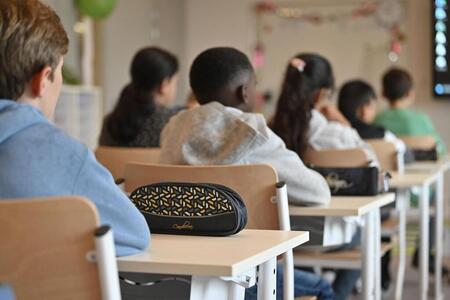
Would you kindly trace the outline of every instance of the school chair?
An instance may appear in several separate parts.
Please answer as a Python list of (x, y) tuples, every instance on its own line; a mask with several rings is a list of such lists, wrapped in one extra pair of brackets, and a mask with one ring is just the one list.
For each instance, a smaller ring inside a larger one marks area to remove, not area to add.
[(432, 136), (426, 135), (424, 136), (400, 136), (399, 138), (405, 143), (408, 148), (415, 150), (430, 150), (436, 147), (436, 141), (434, 137)]
[(367, 167), (369, 163), (366, 153), (361, 149), (356, 148), (352, 149), (338, 150), (315, 150), (311, 148), (308, 148), (303, 157), (304, 163), (315, 167), (334, 167), (338, 168), (343, 167)]
[[(287, 189), (285, 184), (278, 182), (277, 172), (269, 165), (212, 166), (181, 166), (157, 165), (137, 163), (130, 163), (125, 166), (125, 191), (130, 192), (141, 186), (162, 182), (184, 182), (221, 184), (235, 190), (243, 199), (247, 208), (248, 220), (247, 229), (280, 230), (290, 231), (290, 223), (288, 207)], [(294, 284), (293, 279), (293, 265), (292, 250), (284, 254), (284, 291), (285, 299), (293, 299)]]
[(99, 219), (95, 206), (83, 197), (59, 197), (9, 200), (0, 200), (0, 282), (9, 285), (18, 300), (32, 300), (36, 299), (55, 300), (65, 299), (94, 300), (121, 300), (112, 230), (107, 226), (99, 226)]
[(381, 170), (390, 172), (394, 172), (403, 173), (404, 171), (404, 160), (402, 156), (398, 151), (394, 143), (392, 142), (381, 139), (369, 139), (364, 141), (372, 147), (376, 154), (380, 165)]
[[(381, 170), (389, 172), (394, 172), (400, 174), (404, 173), (404, 168), (403, 157), (398, 152), (396, 147), (394, 143), (381, 139), (370, 139), (365, 141), (372, 146), (377, 156), (378, 160), (380, 164)], [(382, 231), (384, 236), (391, 236), (393, 237), (398, 234), (399, 222), (398, 218), (392, 217), (382, 223)]]
[[(294, 252), (295, 265), (305, 267), (332, 268), (336, 268), (359, 269), (361, 266), (361, 250), (348, 250), (336, 252), (315, 252), (300, 250)], [(369, 163), (366, 153), (361, 149), (357, 148), (337, 150), (316, 150), (309, 148), (306, 152), (304, 158), (304, 162), (309, 165), (316, 167), (333, 167), (337, 168), (354, 167), (367, 167)], [(381, 251), (383, 255), (393, 246), (389, 244), (382, 244)]]
[[(300, 250), (294, 252), (294, 262), (296, 266), (321, 268), (333, 268), (356, 269), (361, 268), (362, 255), (360, 249), (348, 250), (333, 252), (315, 252)], [(368, 167), (368, 159), (366, 154), (362, 149), (332, 150), (315, 150), (308, 148), (304, 161), (308, 164), (319, 167)], [(391, 171), (397, 171), (402, 165), (395, 146), (393, 143), (380, 140), (367, 140), (374, 150), (376, 154), (382, 170)], [(394, 218), (387, 221), (382, 227), (382, 235), (394, 237), (398, 233), (399, 225), (398, 219)], [(393, 238), (391, 242), (383, 242), (381, 245), (381, 258), (389, 251), (392, 250), (395, 244)], [(397, 282), (397, 286), (403, 283), (403, 277), (398, 277)], [(401, 271), (401, 268), (399, 268), (398, 275)]]
[(160, 148), (143, 148), (111, 147), (101, 146), (96, 149), (95, 155), (98, 161), (110, 171), (114, 178), (116, 180), (124, 177), (124, 172), (126, 163), (130, 162), (151, 163), (158, 163), (160, 154)]

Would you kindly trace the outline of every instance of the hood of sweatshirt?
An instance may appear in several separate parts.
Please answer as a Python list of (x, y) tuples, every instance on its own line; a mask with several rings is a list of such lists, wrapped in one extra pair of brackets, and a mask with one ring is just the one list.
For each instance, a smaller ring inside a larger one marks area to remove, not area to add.
[(14, 101), (8, 100), (0, 100), (0, 144), (4, 143), (7, 140), (22, 131), (29, 127), (39, 123), (44, 123), (48, 121), (39, 110), (29, 105), (25, 104), (18, 103)]
[(239, 110), (224, 106), (217, 102), (213, 102), (194, 109), (183, 111), (172, 117), (162, 132), (161, 137), (161, 147), (166, 150), (161, 158), (161, 162), (167, 162), (179, 164), (200, 165), (209, 165), (232, 164), (243, 159), (256, 148), (267, 141), (269, 134), (264, 117), (262, 115), (253, 113), (245, 113)]

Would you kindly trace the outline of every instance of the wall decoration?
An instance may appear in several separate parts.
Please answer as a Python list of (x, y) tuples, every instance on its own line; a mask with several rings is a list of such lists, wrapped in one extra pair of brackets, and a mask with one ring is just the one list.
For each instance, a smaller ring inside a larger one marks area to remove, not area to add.
[(401, 23), (404, 18), (404, 10), (400, 2), (396, 0), (383, 0), (378, 3), (376, 7), (375, 14), (375, 18), (380, 25), (384, 27), (389, 29), (393, 28), (397, 26)]
[(254, 9), (256, 16), (257, 31), (256, 44), (254, 50), (254, 59), (256, 68), (262, 67), (264, 60), (264, 45), (263, 38), (264, 34), (270, 34), (273, 25), (264, 21), (263, 17), (267, 15), (273, 15), (279, 18), (309, 24), (314, 26), (318, 26), (329, 23), (337, 23), (346, 22), (351, 23), (355, 21), (367, 18), (375, 19), (376, 23), (388, 32), (390, 37), (387, 58), (392, 62), (396, 62), (401, 54), (402, 44), (406, 39), (405, 34), (399, 29), (404, 19), (404, 8), (400, 0), (394, 0), (366, 1), (360, 4), (355, 4), (355, 7), (347, 10), (330, 13), (324, 13), (319, 10), (315, 11), (307, 10), (303, 7), (283, 6), (278, 4), (273, 0), (263, 0), (256, 3)]

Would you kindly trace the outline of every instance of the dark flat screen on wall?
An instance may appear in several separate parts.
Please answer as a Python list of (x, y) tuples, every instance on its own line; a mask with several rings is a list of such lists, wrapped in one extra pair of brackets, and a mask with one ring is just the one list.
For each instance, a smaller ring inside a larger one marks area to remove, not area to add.
[(436, 97), (450, 98), (450, 83), (449, 46), (448, 48), (450, 35), (448, 30), (449, 22), (449, 11), (448, 0), (432, 0), (432, 54), (433, 62), (432, 60), (433, 72), (433, 92)]

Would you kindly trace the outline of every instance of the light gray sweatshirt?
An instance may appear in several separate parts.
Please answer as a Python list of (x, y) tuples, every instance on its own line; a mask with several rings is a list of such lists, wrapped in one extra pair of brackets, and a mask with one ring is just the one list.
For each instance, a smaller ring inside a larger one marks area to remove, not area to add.
[(338, 122), (328, 121), (318, 110), (314, 109), (312, 112), (312, 117), (309, 124), (308, 141), (309, 145), (315, 150), (344, 149), (361, 148), (366, 154), (368, 159), (372, 164), (374, 166), (379, 166), (378, 159), (372, 147), (361, 139), (357, 131), (353, 128), (347, 127)]
[(306, 167), (296, 153), (287, 149), (283, 141), (269, 129), (263, 116), (255, 113), (244, 113), (239, 110), (224, 106), (217, 102), (213, 102), (191, 110), (183, 111), (172, 117), (161, 133), (161, 150), (160, 163), (183, 165), (234, 165), (268, 163), (276, 169), (280, 180), (286, 182), (290, 202), (294, 204), (307, 205), (324, 204), (330, 201), (330, 189), (322, 176)]

